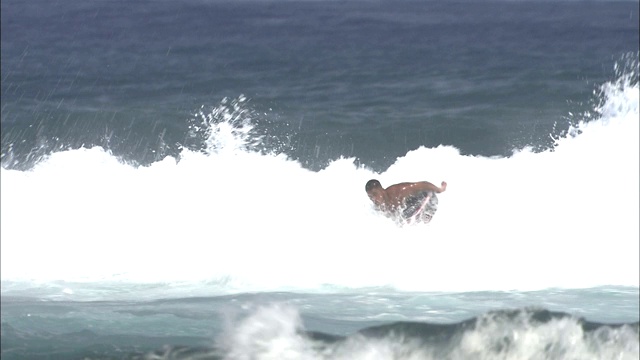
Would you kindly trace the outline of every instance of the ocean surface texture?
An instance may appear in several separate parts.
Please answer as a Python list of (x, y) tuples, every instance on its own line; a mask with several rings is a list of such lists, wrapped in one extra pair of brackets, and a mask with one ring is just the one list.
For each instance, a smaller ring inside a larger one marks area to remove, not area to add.
[[(143, 0), (137, 1), (1, 0), (1, 359), (210, 359), (407, 360), (520, 359), (631, 360), (640, 358), (639, 29), (639, 1), (445, 0), (405, 1), (379, 0)], [(376, 213), (363, 188), (371, 178), (386, 186), (405, 181), (448, 182), (430, 224), (403, 225)]]

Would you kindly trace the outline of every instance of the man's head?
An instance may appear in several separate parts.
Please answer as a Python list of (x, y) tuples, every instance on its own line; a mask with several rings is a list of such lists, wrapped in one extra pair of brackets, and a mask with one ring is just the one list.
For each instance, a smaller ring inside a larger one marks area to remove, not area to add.
[(371, 180), (367, 181), (367, 186), (366, 184), (364, 188), (367, 192), (371, 192), (371, 190), (376, 189), (382, 189), (382, 185), (380, 185), (380, 181), (371, 179), (373, 180)]
[(378, 180), (371, 180), (366, 183), (365, 189), (369, 198), (373, 201), (375, 205), (379, 207), (384, 207), (385, 191)]
[(365, 186), (364, 188), (371, 199), (375, 198), (373, 197), (378, 197), (380, 193), (384, 192), (384, 190), (380, 184), (380, 181), (376, 180), (369, 180)]
[(365, 188), (366, 192), (369, 193), (373, 190), (376, 189), (381, 189), (382, 187), (379, 181), (374, 179), (367, 181)]

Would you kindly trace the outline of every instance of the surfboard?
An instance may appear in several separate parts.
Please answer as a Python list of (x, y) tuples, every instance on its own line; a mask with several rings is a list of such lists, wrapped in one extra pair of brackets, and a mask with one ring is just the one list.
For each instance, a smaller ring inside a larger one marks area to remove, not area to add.
[(408, 223), (429, 223), (433, 217), (437, 210), (438, 200), (435, 192), (429, 191), (425, 191), (405, 199), (404, 207), (401, 213), (402, 218)]

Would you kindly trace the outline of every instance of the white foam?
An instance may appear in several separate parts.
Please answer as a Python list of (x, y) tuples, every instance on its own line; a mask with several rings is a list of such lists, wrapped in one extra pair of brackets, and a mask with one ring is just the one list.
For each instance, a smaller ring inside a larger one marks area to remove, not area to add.
[(368, 337), (358, 334), (350, 336), (347, 340), (333, 344), (320, 344), (302, 335), (304, 329), (298, 313), (293, 309), (279, 305), (258, 308), (249, 316), (238, 321), (221, 336), (218, 343), (226, 351), (224, 359), (381, 359), (426, 360), (446, 358), (451, 359), (560, 359), (637, 359), (640, 350), (636, 331), (628, 327), (613, 328), (605, 327), (587, 334), (576, 319), (566, 317), (539, 323), (532, 322), (529, 315), (524, 312), (513, 318), (508, 318), (486, 314), (481, 317), (474, 328), (461, 329), (459, 335), (452, 335), (448, 344), (443, 336), (436, 337), (437, 342), (426, 342), (415, 333), (405, 334), (398, 331), (391, 331), (386, 336)]
[[(184, 150), (179, 162), (171, 157), (139, 169), (122, 163), (101, 148), (56, 152), (29, 172), (1, 169), (1, 275), (4, 293), (7, 281), (49, 282), (59, 280), (70, 282), (172, 283), (208, 285), (212, 292), (279, 290), (321, 291), (326, 285), (341, 287), (387, 286), (412, 291), (531, 290), (552, 287), (576, 288), (604, 285), (639, 286), (639, 174), (638, 85), (607, 85), (599, 117), (579, 126), (580, 135), (559, 139), (555, 150), (538, 153), (525, 149), (508, 158), (463, 157), (454, 147), (421, 148), (407, 153), (381, 175), (354, 165), (353, 159), (337, 159), (322, 171), (312, 172), (283, 155), (259, 154), (237, 145), (238, 136), (248, 136), (250, 128), (232, 136), (232, 151), (227, 151), (219, 140), (208, 154)], [(439, 211), (430, 224), (401, 228), (372, 210), (363, 186), (370, 178), (378, 178), (384, 186), (403, 181), (448, 181), (448, 191), (440, 195)], [(229, 130), (221, 127), (208, 135), (215, 136)]]

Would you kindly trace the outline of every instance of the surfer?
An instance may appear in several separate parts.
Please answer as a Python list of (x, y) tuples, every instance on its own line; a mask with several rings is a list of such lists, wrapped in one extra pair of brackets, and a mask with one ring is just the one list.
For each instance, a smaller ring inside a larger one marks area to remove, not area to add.
[(447, 183), (443, 181), (439, 187), (427, 181), (417, 182), (406, 182), (392, 185), (384, 189), (378, 180), (372, 179), (366, 183), (365, 189), (369, 197), (373, 202), (376, 209), (386, 214), (387, 216), (402, 220), (408, 223), (421, 222), (428, 223), (436, 212), (438, 201), (436, 193), (440, 193), (446, 190)]

